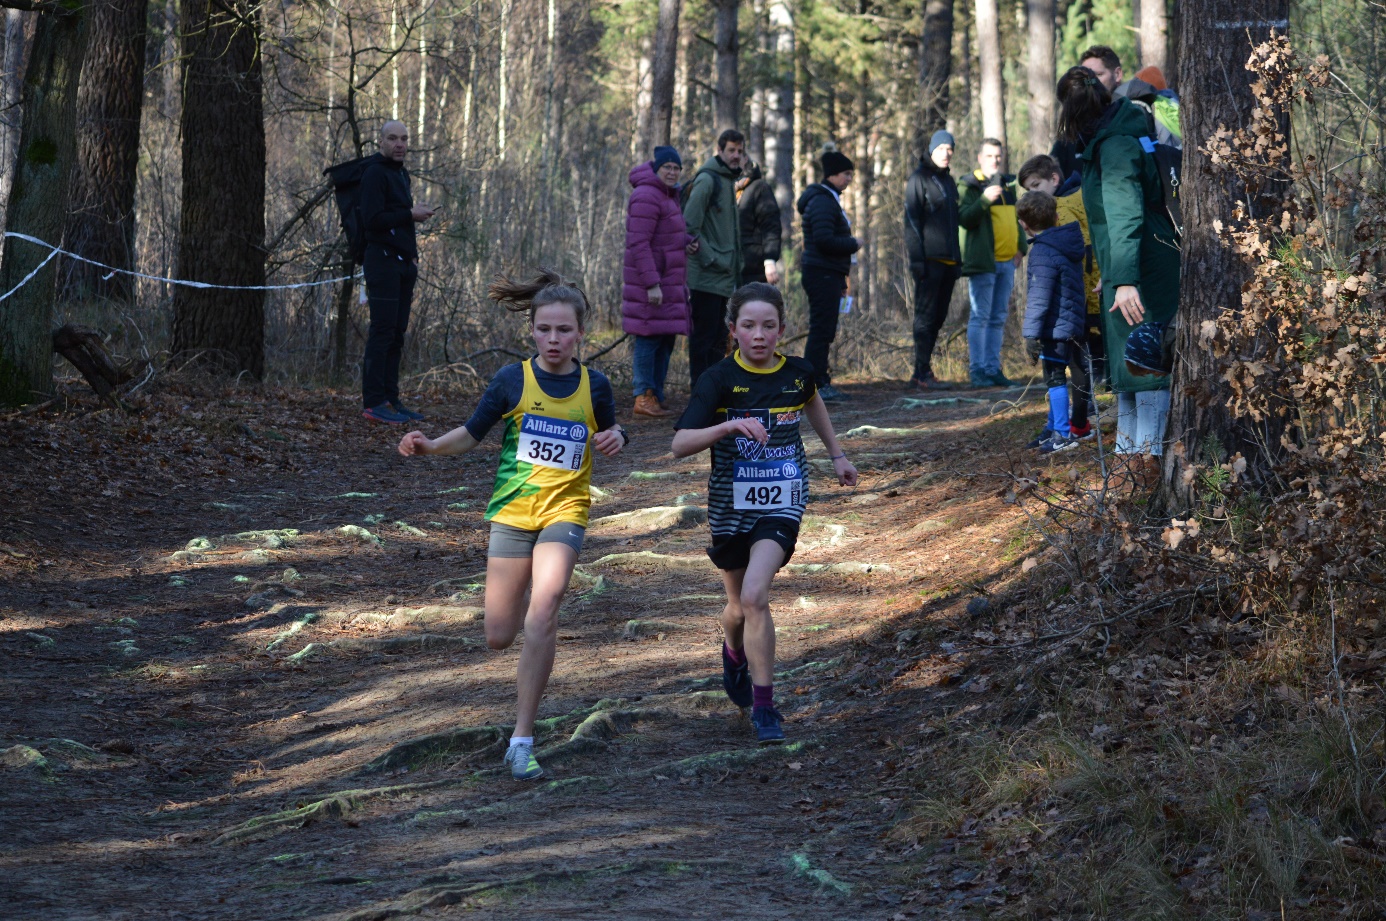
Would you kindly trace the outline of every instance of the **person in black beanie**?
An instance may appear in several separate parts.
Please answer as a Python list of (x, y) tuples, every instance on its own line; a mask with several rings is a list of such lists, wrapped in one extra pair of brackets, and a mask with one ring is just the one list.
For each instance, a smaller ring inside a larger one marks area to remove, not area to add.
[(803, 246), (801, 281), (809, 302), (809, 331), (803, 357), (814, 367), (814, 376), (819, 395), (827, 402), (844, 400), (848, 397), (832, 386), (828, 363), (830, 350), (836, 334), (841, 300), (846, 288), (849, 271), (862, 244), (851, 233), (850, 221), (841, 204), (840, 195), (854, 178), (854, 165), (850, 159), (831, 147), (822, 154), (823, 182), (809, 186), (798, 199), (797, 208), (803, 223)]
[(417, 275), (418, 253), (414, 225), (428, 220), (436, 213), (431, 206), (414, 203), (404, 162), (408, 152), (408, 130), (401, 121), (388, 121), (382, 126), (379, 141), (381, 159), (367, 167), (361, 178), (359, 208), (366, 238), (363, 274), (369, 304), (370, 324), (362, 360), (363, 418), (396, 425), (425, 418), (402, 405), (398, 387), (399, 368)]
[(954, 137), (946, 130), (937, 130), (931, 137), (926, 155), (908, 180), (905, 201), (906, 238), (915, 296), (914, 336), (915, 362), (911, 386), (917, 389), (947, 390), (952, 386), (937, 379), (931, 367), (932, 356), (939, 332), (946, 320), (955, 285), (960, 276), (960, 254), (957, 186), (949, 171), (954, 145)]

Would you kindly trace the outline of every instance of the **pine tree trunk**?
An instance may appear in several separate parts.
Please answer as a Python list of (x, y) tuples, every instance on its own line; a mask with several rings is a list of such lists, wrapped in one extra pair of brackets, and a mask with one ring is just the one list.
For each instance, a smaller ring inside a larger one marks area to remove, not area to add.
[(949, 81), (951, 74), (954, 10), (954, 0), (923, 0), (923, 32), (920, 45), (920, 66), (919, 73), (921, 114), (917, 121), (918, 133), (915, 146), (922, 153), (926, 152), (928, 140), (934, 132), (945, 128), (947, 124), (949, 100)]
[(795, 48), (793, 13), (789, 0), (771, 0), (769, 9), (771, 53), (767, 59), (773, 63), (775, 75), (770, 98), (766, 134), (766, 171), (774, 185), (776, 198), (781, 210), (782, 238), (787, 251), (793, 214), (795, 114), (794, 70)]
[(1168, 78), (1168, 49), (1166, 0), (1143, 0), (1140, 4), (1140, 18), (1138, 24), (1138, 35), (1140, 50), (1141, 66), (1156, 66)]
[[(250, 0), (233, 0), (225, 6), (206, 0), (183, 0), (185, 67), (182, 133), (183, 180), (178, 263), (179, 278), (229, 286), (265, 285), (265, 176), (266, 158), (259, 45), (260, 8)], [(174, 295), (172, 352), (191, 358), (197, 355), (201, 366), (232, 375), (247, 372), (258, 380), (264, 371), (264, 291), (204, 289), (177, 286)]]
[(1223, 126), (1234, 129), (1245, 124), (1255, 103), (1250, 87), (1252, 77), (1244, 66), (1254, 45), (1266, 39), (1273, 28), (1284, 34), (1289, 0), (1263, 0), (1255, 15), (1248, 15), (1246, 4), (1237, 0), (1184, 0), (1179, 40), (1181, 65), (1181, 121), (1185, 143), (1180, 198), (1184, 228), (1181, 249), (1180, 302), (1167, 443), (1182, 442), (1185, 452), (1165, 451), (1166, 504), (1172, 511), (1187, 508), (1193, 502), (1192, 488), (1183, 487), (1181, 473), (1187, 465), (1224, 461), (1208, 454), (1241, 452), (1248, 460), (1248, 475), (1253, 475), (1264, 460), (1259, 444), (1278, 445), (1278, 434), (1259, 433), (1248, 424), (1232, 419), (1215, 357), (1200, 342), (1201, 324), (1241, 305), (1241, 289), (1250, 271), (1213, 225), (1233, 226), (1233, 211), (1239, 201), (1250, 201), (1254, 214), (1270, 214), (1279, 198), (1264, 187), (1256, 197), (1228, 171), (1217, 168), (1199, 148)]
[(1005, 129), (1000, 32), (997, 0), (976, 0), (975, 7), (978, 52), (980, 65), (980, 93), (983, 136), (1005, 141)]
[(714, 34), (716, 51), (716, 84), (715, 127), (717, 132), (737, 128), (740, 120), (740, 92), (738, 72), (739, 46), (738, 16), (739, 12), (739, 0), (716, 0), (716, 13)]
[[(134, 212), (147, 26), (148, 0), (101, 0), (92, 6), (92, 28), (78, 96), (76, 165), (72, 175), (70, 207), (64, 237), (65, 249), (112, 267), (129, 270), (134, 268)], [(127, 303), (134, 300), (134, 278), (120, 272), (105, 280), (108, 271), (84, 262), (69, 261), (60, 281), (61, 299), (108, 298)]]
[(662, 146), (670, 144), (671, 136), (676, 69), (678, 62), (680, 0), (660, 0), (653, 52), (651, 80), (651, 104), (649, 136), (645, 145), (638, 155), (643, 156), (650, 152), (653, 146)]
[(1049, 151), (1054, 137), (1056, 109), (1056, 75), (1055, 38), (1056, 0), (1027, 0), (1028, 24), (1028, 53), (1027, 74), (1030, 98), (1029, 112), (1030, 120), (1028, 145), (1030, 151)]
[[(70, 177), (75, 155), (74, 125), (81, 67), (89, 36), (90, 7), (79, 5), (70, 12), (39, 14), (22, 92), (23, 117), (16, 169), (5, 221), (6, 229), (50, 241), (59, 240), (69, 199)], [(0, 262), (0, 293), (15, 291), (0, 303), (0, 404), (19, 405), (50, 392), (52, 385), (52, 320), (56, 278), (55, 260), (43, 265), (51, 253), (34, 244), (6, 237)], [(35, 276), (21, 287), (21, 282), (37, 269)]]

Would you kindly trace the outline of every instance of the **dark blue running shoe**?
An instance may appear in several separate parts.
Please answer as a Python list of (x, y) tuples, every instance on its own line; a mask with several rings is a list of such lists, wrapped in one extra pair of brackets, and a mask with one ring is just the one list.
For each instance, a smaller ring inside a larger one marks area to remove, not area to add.
[(390, 405), (394, 412), (412, 421), (419, 421), (426, 418), (424, 414), (415, 411), (407, 408), (400, 402), (396, 400), (391, 400)]
[(723, 674), (724, 688), (730, 700), (737, 706), (743, 708), (751, 707), (753, 700), (752, 684), (749, 672), (748, 662), (744, 661), (739, 665), (735, 664), (728, 654), (725, 642), (722, 647)]
[(782, 744), (785, 740), (785, 734), (782, 728), (782, 717), (774, 707), (758, 707), (752, 711), (752, 722), (756, 729), (759, 744), (763, 745)]
[(367, 419), (393, 425), (401, 425), (411, 421), (408, 417), (395, 412), (388, 402), (374, 407), (363, 409), (362, 416)]

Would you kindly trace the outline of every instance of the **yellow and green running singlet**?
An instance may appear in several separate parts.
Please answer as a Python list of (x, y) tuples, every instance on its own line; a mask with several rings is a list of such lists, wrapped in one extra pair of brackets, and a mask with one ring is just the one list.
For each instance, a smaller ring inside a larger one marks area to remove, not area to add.
[(485, 519), (527, 530), (537, 530), (562, 521), (586, 527), (590, 505), (591, 439), (596, 423), (587, 368), (582, 366), (579, 386), (571, 396), (559, 400), (549, 396), (539, 386), (530, 361), (523, 362), (524, 384), (520, 403), (503, 417), (505, 428), (495, 486)]

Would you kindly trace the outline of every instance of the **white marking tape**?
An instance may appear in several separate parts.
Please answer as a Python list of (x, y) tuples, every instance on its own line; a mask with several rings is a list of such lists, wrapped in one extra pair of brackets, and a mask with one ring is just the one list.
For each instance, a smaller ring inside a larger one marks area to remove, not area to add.
[(1263, 27), (1269, 27), (1275, 29), (1288, 29), (1288, 19), (1281, 19), (1277, 20), (1254, 20), (1232, 21), (1219, 21), (1214, 24), (1216, 29), (1257, 29)]
[(110, 266), (62, 249), (38, 238), (17, 232), (4, 232), (3, 237), (11, 237), (48, 248), (51, 252), (44, 260), (12, 289), (0, 296), (0, 301), (4, 301), (35, 277), (58, 254), (108, 270), (109, 274), (103, 276), (103, 280), (108, 280), (118, 273), (148, 280), (202, 289), (237, 290), (282, 290), (306, 288), (339, 283), (350, 278), (361, 278), (361, 273), (318, 281), (278, 285), (238, 286), (234, 285), (223, 285), (152, 275)]

